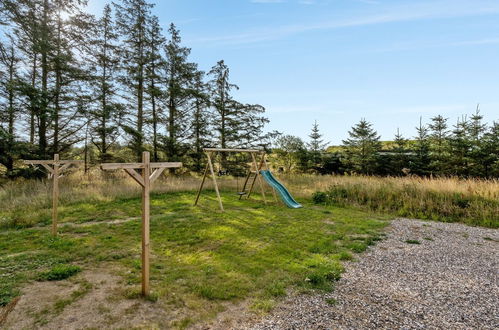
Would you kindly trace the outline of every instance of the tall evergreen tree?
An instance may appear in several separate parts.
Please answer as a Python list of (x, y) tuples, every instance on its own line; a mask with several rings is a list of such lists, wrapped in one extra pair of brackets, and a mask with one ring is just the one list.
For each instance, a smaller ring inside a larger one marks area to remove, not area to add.
[[(79, 13), (80, 6), (87, 2), (79, 0), (30, 0), (20, 1), (2, 0), (4, 12), (12, 23), (13, 33), (22, 40), (22, 49), (26, 54), (26, 60), (25, 67), (31, 67), (31, 83), (25, 80), (20, 89), (30, 104), (31, 115), (30, 140), (34, 141), (34, 122), (36, 121), (38, 140), (38, 152), (40, 157), (48, 157), (49, 152), (57, 152), (63, 150), (76, 141), (74, 137), (78, 132), (78, 112), (72, 111), (76, 94), (79, 87), (77, 80), (82, 72), (77, 70), (74, 41), (80, 39), (70, 35), (74, 22), (71, 18)], [(63, 19), (62, 14), (69, 15), (70, 19)]]
[(144, 0), (122, 0), (120, 4), (114, 3), (116, 10), (117, 25), (118, 29), (121, 34), (122, 44), (121, 52), (123, 72), (122, 81), (131, 92), (124, 95), (128, 102), (128, 106), (136, 111), (130, 116), (133, 118), (128, 125), (123, 125), (124, 130), (130, 135), (131, 139), (130, 146), (138, 159), (140, 159), (144, 147), (145, 99), (144, 95), (146, 91), (146, 75), (148, 35), (147, 28), (150, 24), (151, 14), (150, 10), (154, 6), (148, 3)]
[(148, 35), (146, 75), (147, 87), (147, 93), (149, 101), (151, 105), (151, 112), (150, 119), (152, 127), (152, 136), (153, 158), (154, 162), (159, 160), (159, 151), (160, 147), (159, 142), (159, 126), (161, 122), (161, 118), (162, 112), (159, 103), (162, 93), (160, 86), (161, 80), (160, 70), (165, 65), (165, 61), (161, 55), (160, 51), (163, 47), (165, 43), (165, 39), (162, 35), (162, 31), (157, 17), (153, 16), (149, 27), (147, 31)]
[(211, 130), (212, 114), (210, 111), (209, 105), (210, 105), (208, 92), (206, 84), (201, 80), (204, 73), (199, 72), (196, 82), (195, 89), (196, 93), (194, 96), (194, 105), (190, 130), (190, 138), (192, 146), (190, 155), (193, 161), (193, 165), (192, 167), (194, 171), (202, 171), (202, 162), (204, 155), (203, 148), (209, 145), (213, 137)]
[(4, 140), (1, 144), (5, 146), (4, 154), (3, 152), (0, 157), (0, 163), (6, 167), (8, 173), (14, 169), (14, 162), (16, 154), (15, 135), (16, 120), (19, 114), (19, 106), (16, 94), (16, 87), (18, 76), (18, 71), (17, 67), (20, 61), (15, 48), (12, 36), (8, 36), (9, 42), (5, 44), (0, 43), (0, 128), (3, 132), (0, 138)]
[(362, 118), (361, 121), (353, 127), (349, 133), (349, 137), (347, 140), (343, 140), (343, 144), (346, 149), (347, 163), (352, 171), (362, 174), (374, 174), (377, 169), (377, 164), (378, 154), (381, 148), (380, 137), (369, 122)]
[(166, 87), (165, 100), (167, 111), (166, 130), (167, 132), (164, 143), (164, 147), (168, 160), (177, 160), (184, 155), (187, 150), (184, 144), (186, 143), (189, 136), (190, 120), (195, 103), (196, 87), (197, 79), (199, 74), (197, 64), (188, 61), (191, 50), (181, 45), (181, 39), (180, 32), (173, 23), (168, 30), (169, 35), (169, 39), (165, 47), (166, 62), (165, 69), (165, 83)]
[(90, 57), (92, 64), (91, 70), (95, 83), (93, 86), (93, 97), (96, 101), (95, 106), (90, 113), (92, 116), (91, 129), (93, 133), (91, 139), (92, 142), (99, 152), (99, 157), (100, 161), (105, 162), (112, 159), (110, 152), (111, 147), (115, 144), (119, 134), (119, 127), (124, 110), (122, 105), (117, 98), (117, 74), (119, 69), (118, 42), (118, 38), (112, 17), (112, 8), (107, 4), (104, 8), (102, 16), (94, 25), (92, 45)]

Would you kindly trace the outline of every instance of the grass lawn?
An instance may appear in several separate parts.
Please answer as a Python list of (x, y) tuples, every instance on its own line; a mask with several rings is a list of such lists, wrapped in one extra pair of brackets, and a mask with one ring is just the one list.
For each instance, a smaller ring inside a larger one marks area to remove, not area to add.
[[(266, 312), (290, 289), (305, 291), (317, 289), (329, 291), (342, 272), (341, 261), (351, 259), (354, 253), (363, 252), (367, 246), (380, 239), (382, 230), (387, 223), (387, 217), (352, 209), (329, 206), (317, 206), (306, 200), (302, 209), (289, 209), (277, 203), (266, 205), (257, 200), (238, 200), (235, 194), (223, 194), (225, 213), (219, 212), (217, 203), (211, 192), (202, 195), (199, 207), (192, 207), (195, 193), (153, 194), (151, 198), (151, 285), (154, 298), (166, 308), (174, 310), (180, 306), (190, 312), (179, 317), (176, 324), (184, 326), (212, 318), (223, 309), (226, 302), (248, 301), (251, 310)], [(128, 218), (141, 216), (139, 197), (89, 203), (83, 202), (63, 205), (60, 212), (61, 224), (59, 237), (51, 238), (47, 219), (43, 218), (50, 210), (40, 210), (42, 226), (22, 229), (6, 229), (0, 232), (0, 305), (6, 305), (27, 283), (52, 276), (51, 270), (61, 277), (61, 270), (68, 269), (82, 271), (94, 269), (100, 265), (109, 265), (125, 279), (122, 295), (129, 298), (137, 298), (140, 287), (140, 220)], [(129, 219), (119, 223), (105, 223), (113, 219)], [(64, 222), (79, 223), (87, 221), (84, 225), (64, 225)]]

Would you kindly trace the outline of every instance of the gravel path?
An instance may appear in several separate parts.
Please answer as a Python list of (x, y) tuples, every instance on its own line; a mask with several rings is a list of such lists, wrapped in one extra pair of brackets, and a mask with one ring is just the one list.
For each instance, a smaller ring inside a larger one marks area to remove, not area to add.
[[(398, 329), (499, 329), (499, 230), (471, 227), (459, 224), (442, 223), (403, 219), (396, 219), (389, 228), (387, 238), (359, 257), (359, 261), (348, 264), (342, 278), (337, 284), (333, 293), (290, 297), (270, 315), (259, 323), (248, 328), (257, 329), (366, 329), (375, 328)], [(417, 240), (421, 244), (409, 244), (406, 240)]]

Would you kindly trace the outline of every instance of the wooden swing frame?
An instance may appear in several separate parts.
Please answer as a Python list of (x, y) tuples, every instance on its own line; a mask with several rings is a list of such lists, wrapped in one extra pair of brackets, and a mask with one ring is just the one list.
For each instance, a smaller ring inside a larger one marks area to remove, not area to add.
[(47, 171), (48, 179), (52, 179), (52, 222), (51, 231), (53, 236), (57, 236), (58, 226), (58, 210), (59, 188), (59, 180), (67, 169), (72, 166), (78, 166), (84, 162), (80, 160), (60, 160), (59, 154), (54, 154), (54, 160), (25, 160), (23, 164), (32, 165), (42, 165)]
[[(241, 192), (238, 192), (240, 200), (245, 194), (247, 199), (250, 197), (255, 183), (258, 179), (262, 197), (265, 204), (267, 203), (265, 193), (264, 185), (260, 173), (261, 169), (269, 170), (266, 160), (266, 155), (265, 151), (253, 149), (243, 149), (221, 148), (204, 148), (203, 150), (207, 157), (207, 162), (201, 184), (200, 184), (194, 204), (194, 206), (198, 205), (199, 198), (205, 182), (209, 170), (212, 178), (219, 205), (221, 211), (224, 212), (224, 209), (217, 182), (212, 159), (218, 153), (226, 152), (231, 153), (249, 153), (251, 156), (251, 165), (247, 175)], [(260, 160), (258, 163), (257, 158), (258, 154), (260, 156)], [(249, 189), (247, 193), (245, 191), (249, 184)], [(274, 198), (276, 199), (275, 191), (273, 190)]]

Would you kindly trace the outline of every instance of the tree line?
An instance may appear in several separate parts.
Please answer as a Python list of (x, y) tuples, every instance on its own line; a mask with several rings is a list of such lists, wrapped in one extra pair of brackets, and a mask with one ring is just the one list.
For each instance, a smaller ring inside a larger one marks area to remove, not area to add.
[(341, 146), (326, 148), (327, 144), (323, 141), (317, 122), (313, 125), (308, 144), (298, 137), (290, 135), (282, 135), (277, 139), (274, 151), (274, 159), (283, 172), (308, 172), (326, 174), (336, 173), (341, 174), (347, 173), (369, 175), (401, 176), (405, 175), (432, 176), (449, 176), (495, 178), (499, 177), (499, 122), (493, 121), (491, 125), (485, 124), (478, 108), (471, 116), (463, 116), (454, 124), (449, 123), (449, 119), (441, 115), (433, 117), (428, 124), (423, 124), (421, 119), (416, 128), (416, 135), (410, 139), (406, 138), (397, 129), (393, 141), (383, 142), (371, 123), (364, 119), (351, 128)]
[(191, 49), (183, 45), (180, 32), (173, 23), (166, 32), (162, 30), (158, 18), (152, 13), (153, 5), (144, 0), (123, 0), (106, 5), (99, 18), (85, 12), (86, 0), (0, 0), (0, 163), (11, 173), (15, 173), (15, 161), (21, 158), (51, 158), (54, 153), (70, 153), (84, 146), (85, 156), (89, 149), (97, 162), (138, 159), (144, 150), (150, 150), (152, 160), (184, 161), (189, 168), (199, 170), (202, 160), (202, 148), (207, 146), (230, 147), (249, 147), (262, 143), (266, 138), (262, 130), (268, 121), (264, 116), (265, 108), (257, 104), (246, 104), (235, 99), (233, 94), (238, 88), (231, 80), (229, 67), (222, 59), (206, 72), (189, 59)]

